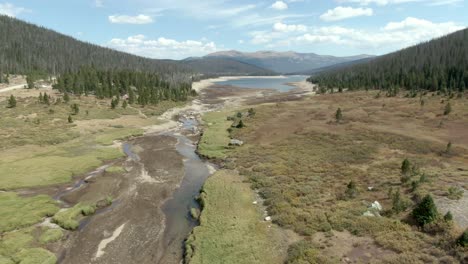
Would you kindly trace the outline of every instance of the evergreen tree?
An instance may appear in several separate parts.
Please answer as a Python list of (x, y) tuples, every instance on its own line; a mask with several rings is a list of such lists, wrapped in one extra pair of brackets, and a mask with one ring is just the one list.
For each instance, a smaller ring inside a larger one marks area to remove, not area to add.
[(39, 103), (43, 103), (43, 97), (42, 93), (40, 93), (38, 99)]
[(16, 98), (12, 95), (9, 98), (8, 102), (8, 106), (6, 107), (11, 108), (15, 108), (17, 104)]
[(402, 162), (401, 169), (401, 173), (406, 176), (407, 175), (410, 173), (411, 169), (411, 165), (409, 160), (407, 159), (406, 159)]
[(449, 222), (453, 220), (453, 216), (451, 212), (449, 210), (444, 216), (444, 220), (447, 222)]
[(335, 114), (336, 122), (338, 123), (342, 120), (343, 116), (342, 117), (342, 112), (341, 108), (338, 108)]
[(80, 109), (79, 110), (79, 105), (75, 103), (70, 106), (72, 113), (72, 115), (76, 115), (78, 114)]
[(125, 109), (127, 108), (127, 104), (128, 106), (127, 100), (124, 100), (122, 104), (122, 108)]
[(27, 87), (29, 89), (35, 88), (34, 80), (33, 79), (31, 75), (29, 75), (26, 77)]
[(450, 154), (452, 147), (452, 143), (449, 141), (446, 147), (445, 153), (448, 154)]
[(48, 95), (45, 93), (44, 92), (43, 99), (43, 103), (47, 105), (50, 105), (50, 99), (49, 95)]
[(243, 128), (245, 126), (242, 120), (241, 119), (236, 127), (237, 128)]
[(445, 107), (444, 110), (444, 115), (447, 115), (451, 113), (452, 109), (450, 102), (448, 102)]
[(354, 181), (350, 181), (347, 186), (347, 188), (345, 192), (346, 197), (349, 198), (355, 198), (357, 196), (358, 192), (357, 187)]
[(69, 92), (65, 92), (63, 96), (64, 102), (67, 103), (70, 101), (70, 97), (68, 93)]
[(432, 222), (437, 219), (438, 215), (438, 212), (435, 204), (431, 196), (432, 195), (426, 195), (420, 203), (414, 209), (412, 213), (413, 218), (414, 218), (419, 226), (423, 226)]
[(69, 115), (68, 118), (68, 123), (73, 123), (73, 120), (71, 115)]
[(457, 239), (456, 244), (462, 247), (468, 247), (468, 230), (465, 230), (459, 238)]

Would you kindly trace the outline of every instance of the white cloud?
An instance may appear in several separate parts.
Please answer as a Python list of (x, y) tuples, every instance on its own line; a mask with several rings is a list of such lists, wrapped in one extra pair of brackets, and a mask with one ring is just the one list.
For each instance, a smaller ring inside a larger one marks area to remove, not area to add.
[(0, 3), (0, 14), (6, 15), (11, 17), (15, 17), (22, 13), (29, 12), (31, 11), (27, 9), (22, 7), (18, 7), (12, 4), (7, 2), (8, 3)]
[(148, 24), (153, 22), (153, 18), (150, 16), (141, 14), (136, 16), (120, 15), (112, 15), (108, 17), (108, 18), (111, 23), (122, 24)]
[(431, 6), (448, 5), (455, 4), (461, 2), (463, 2), (463, 0), (341, 0), (338, 2), (344, 2), (357, 3), (361, 5), (365, 5), (374, 4), (382, 6), (393, 4), (401, 4), (406, 3), (417, 2), (424, 3)]
[(329, 10), (325, 13), (320, 16), (320, 20), (321, 19), (325, 21), (335, 21), (361, 16), (372, 16), (374, 11), (370, 8), (361, 8), (345, 7), (339, 6), (337, 7)]
[(110, 40), (107, 44), (108, 47), (116, 49), (134, 54), (151, 58), (158, 58), (181, 59), (192, 56), (200, 56), (217, 51), (216, 43), (205, 40), (195, 41), (197, 40), (191, 40), (179, 41), (162, 37), (155, 39), (149, 39), (145, 36), (140, 34), (140, 35), (131, 36), (125, 39), (117, 38)]
[[(304, 32), (300, 26), (294, 29), (293, 25), (289, 25), (278, 23), (274, 25), (271, 31), (254, 31), (249, 33), (251, 37), (250, 42), (255, 45), (260, 45), (270, 48), (279, 48), (287, 46), (305, 46), (315, 44), (320, 44), (341, 45), (368, 53), (379, 53), (383, 51), (393, 51), (413, 45), (463, 29), (464, 27), (451, 21), (447, 22), (437, 23), (422, 19), (409, 17), (401, 21), (391, 22), (376, 30), (367, 30), (338, 26), (314, 27), (306, 27)], [(301, 30), (296, 29), (301, 28)]]
[(238, 44), (244, 44), (244, 40), (238, 40)]
[(97, 7), (104, 7), (104, 1), (102, 0), (94, 0), (94, 6)]
[(284, 10), (288, 9), (288, 5), (285, 2), (281, 1), (277, 1), (271, 5), (271, 9), (272, 8), (276, 10)]
[(303, 32), (307, 31), (307, 27), (305, 25), (299, 24), (296, 25), (292, 24), (290, 25), (286, 24), (281, 23), (283, 22), (278, 22), (273, 25), (273, 29), (274, 31), (283, 32)]

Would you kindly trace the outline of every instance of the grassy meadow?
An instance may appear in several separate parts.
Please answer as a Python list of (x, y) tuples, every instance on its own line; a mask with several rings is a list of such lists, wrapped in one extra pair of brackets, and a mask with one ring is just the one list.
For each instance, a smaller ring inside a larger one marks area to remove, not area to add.
[(186, 262), (191, 264), (206, 263), (219, 263), (220, 259), (224, 263), (241, 264), (268, 263), (283, 263), (284, 253), (280, 249), (282, 243), (279, 230), (269, 222), (263, 221), (263, 214), (259, 207), (253, 203), (256, 199), (248, 183), (242, 182), (242, 177), (232, 171), (222, 170), (217, 172), (206, 181), (200, 196), (200, 201), (204, 208), (199, 219), (201, 225), (196, 227), (186, 242)]
[[(242, 139), (246, 145), (230, 149), (224, 143), (225, 167), (237, 170), (265, 200), (268, 212), (273, 217), (273, 222), (304, 237), (303, 241), (292, 245), (289, 250), (288, 263), (337, 263), (346, 258), (359, 262), (394, 263), (461, 263), (467, 259), (467, 249), (456, 245), (455, 241), (465, 228), (450, 220), (444, 220), (445, 208), (439, 208), (438, 219), (420, 229), (414, 222), (410, 212), (428, 193), (437, 201), (449, 197), (453, 188), (467, 189), (468, 153), (468, 101), (463, 98), (450, 98), (429, 94), (414, 98), (401, 95), (396, 97), (378, 96), (377, 92), (354, 92), (352, 93), (319, 95), (295, 102), (285, 102), (257, 106), (254, 117), (242, 118), (246, 127), (231, 130), (229, 137)], [(326, 248), (338, 248), (333, 239), (316, 240), (318, 236), (332, 237), (335, 232), (347, 232), (349, 241), (354, 245), (352, 249), (328, 252)], [(363, 216), (375, 200), (384, 206), (379, 217)], [(210, 138), (225, 137), (227, 132), (207, 126), (203, 138), (207, 133)], [(365, 249), (359, 239), (370, 239), (375, 250)], [(406, 158), (410, 163), (410, 172), (402, 174), (401, 167)], [(448, 101), (453, 109), (448, 115), (443, 113)], [(336, 112), (339, 107), (342, 111), (342, 119), (336, 120)], [(463, 207), (466, 216), (468, 205), (459, 204)], [(219, 149), (222, 144), (214, 145)]]
[[(124, 156), (120, 146), (113, 141), (143, 135), (144, 127), (161, 123), (156, 117), (168, 109), (181, 104), (173, 102), (164, 102), (157, 106), (148, 106), (144, 108), (137, 106), (129, 106), (125, 109), (120, 106), (111, 110), (110, 100), (99, 100), (92, 96), (72, 97), (69, 102), (64, 102), (62, 95), (50, 90), (45, 91), (50, 95), (49, 104), (39, 101), (39, 94), (45, 90), (32, 90), (19, 90), (12, 93), (17, 95), (17, 105), (13, 108), (7, 108), (6, 96), (0, 98), (0, 182), (0, 263), (55, 263), (57, 260), (55, 255), (47, 249), (52, 244), (59, 242), (67, 231), (77, 229), (82, 218), (95, 212), (97, 201), (85, 201), (67, 209), (59, 210), (61, 205), (46, 195), (35, 195), (36, 191), (49, 186), (69, 183), (75, 177), (83, 175), (108, 161), (117, 159)], [(51, 217), (51, 222), (56, 223), (60, 228), (49, 228), (39, 224), (47, 217)], [(123, 173), (124, 169), (118, 166), (107, 168), (107, 173)], [(73, 104), (78, 104), (78, 112), (72, 108)], [(19, 194), (25, 191), (29, 193), (27, 197)]]

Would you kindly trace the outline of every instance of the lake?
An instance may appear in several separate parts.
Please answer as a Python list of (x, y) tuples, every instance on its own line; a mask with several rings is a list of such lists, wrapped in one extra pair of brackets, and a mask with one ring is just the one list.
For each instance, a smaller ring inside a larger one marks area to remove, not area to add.
[(277, 77), (279, 76), (267, 77), (244, 77), (237, 79), (232, 79), (220, 81), (215, 81), (216, 84), (223, 85), (227, 85), (245, 88), (264, 89), (275, 89), (281, 92), (286, 92), (296, 87), (288, 85), (285, 83), (296, 82), (300, 82), (305, 80), (308, 76), (301, 76), (295, 75), (297, 76), (285, 76)]

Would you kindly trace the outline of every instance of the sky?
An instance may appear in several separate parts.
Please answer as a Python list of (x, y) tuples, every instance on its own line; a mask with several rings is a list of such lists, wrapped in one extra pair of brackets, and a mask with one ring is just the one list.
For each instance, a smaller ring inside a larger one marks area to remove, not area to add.
[(235, 50), (250, 52), (261, 50), (292, 51), (325, 55), (348, 56), (361, 54), (380, 55), (406, 47), (468, 27), (468, 8), (465, 0), (287, 0), (280, 1), (272, 0), (249, 1), (245, 0), (49, 0), (0, 0), (0, 13), (43, 26), (84, 41), (151, 58), (166, 59), (181, 59), (193, 56), (202, 56), (216, 51)]

